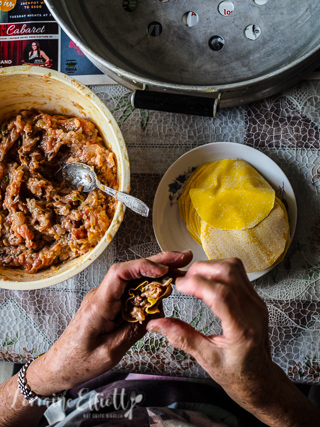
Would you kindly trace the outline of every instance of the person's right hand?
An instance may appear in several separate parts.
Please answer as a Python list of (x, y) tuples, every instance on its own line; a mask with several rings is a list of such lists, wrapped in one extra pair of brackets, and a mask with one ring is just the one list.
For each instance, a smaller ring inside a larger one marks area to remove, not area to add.
[[(233, 398), (239, 402), (239, 397), (244, 401), (256, 386), (256, 380), (260, 382), (272, 368), (268, 337), (268, 314), (266, 306), (260, 298), (249, 281), (241, 261), (235, 258), (230, 260), (197, 262), (192, 265), (185, 276), (176, 280), (176, 286), (177, 290), (196, 297), (204, 301), (221, 320), (223, 335), (204, 336), (189, 325), (178, 319), (162, 319), (150, 320), (146, 329), (160, 332), (166, 336), (171, 344), (191, 354), (198, 362), (228, 393)], [(243, 390), (244, 383), (249, 386), (249, 390)], [(250, 379), (250, 384), (246, 383)]]
[[(196, 262), (191, 266), (186, 275), (176, 280), (176, 287), (178, 291), (194, 296), (204, 301), (221, 320), (222, 335), (205, 336), (186, 323), (178, 319), (168, 318), (150, 320), (147, 326), (148, 331), (158, 332), (166, 336), (172, 345), (192, 355), (216, 382), (220, 384), (232, 399), (263, 421), (273, 426), (287, 426), (304, 425), (292, 423), (289, 419), (291, 410), (301, 408), (301, 417), (306, 416), (304, 409), (311, 404), (288, 379), (282, 370), (272, 362), (269, 345), (268, 332), (268, 313), (266, 305), (258, 295), (248, 278), (242, 263), (239, 259), (234, 258), (229, 260)], [(300, 415), (296, 414), (294, 419), (298, 420)]]

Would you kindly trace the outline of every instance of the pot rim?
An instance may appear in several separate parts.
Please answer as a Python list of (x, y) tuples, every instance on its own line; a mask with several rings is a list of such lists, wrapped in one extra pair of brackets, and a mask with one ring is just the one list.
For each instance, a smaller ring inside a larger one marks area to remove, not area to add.
[(273, 71), (252, 79), (245, 80), (235, 83), (220, 85), (188, 85), (163, 82), (152, 79), (146, 78), (123, 69), (114, 65), (100, 56), (84, 44), (75, 32), (67, 26), (63, 19), (55, 9), (52, 0), (44, 0), (48, 8), (59, 24), (71, 39), (76, 41), (83, 52), (90, 56), (99, 64), (101, 64), (119, 77), (130, 81), (135, 84), (139, 83), (143, 86), (149, 86), (163, 90), (168, 90), (198, 93), (212, 93), (229, 92), (233, 90), (240, 90), (249, 86), (253, 86), (261, 84), (277, 76), (288, 72), (292, 69), (299, 66), (310, 58), (318, 53), (320, 57), (320, 46), (316, 46), (307, 53), (286, 65), (279, 68)]

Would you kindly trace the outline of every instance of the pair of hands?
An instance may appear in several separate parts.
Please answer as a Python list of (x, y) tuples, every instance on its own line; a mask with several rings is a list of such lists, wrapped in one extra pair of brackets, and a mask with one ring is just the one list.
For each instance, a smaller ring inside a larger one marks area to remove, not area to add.
[[(142, 259), (112, 266), (100, 286), (90, 291), (85, 297), (79, 310), (62, 335), (47, 353), (34, 361), (28, 369), (28, 383), (32, 390), (41, 395), (49, 395), (78, 385), (105, 372), (116, 365), (128, 349), (149, 330), (165, 335), (172, 345), (191, 354), (206, 371), (226, 390), (229, 395), (241, 404), (248, 399), (261, 381), (268, 377), (273, 366), (270, 355), (268, 340), (268, 316), (266, 306), (257, 294), (248, 279), (241, 262), (237, 259), (199, 262), (193, 264), (186, 274), (178, 270), (188, 264), (192, 258), (191, 250), (184, 252), (165, 252), (147, 259)], [(223, 335), (213, 336), (204, 336), (189, 325), (177, 319), (163, 318), (150, 320), (146, 325), (132, 324), (121, 321), (121, 297), (129, 281), (145, 277), (156, 278), (165, 275), (174, 276), (177, 290), (203, 300), (222, 321)]]

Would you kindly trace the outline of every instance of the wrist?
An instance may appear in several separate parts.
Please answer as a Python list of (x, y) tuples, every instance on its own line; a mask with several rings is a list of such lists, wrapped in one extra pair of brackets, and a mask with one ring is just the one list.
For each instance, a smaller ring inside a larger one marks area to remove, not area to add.
[[(274, 363), (270, 360), (268, 360), (263, 364), (260, 359), (260, 366), (245, 372), (240, 372), (238, 376), (224, 385), (220, 383), (228, 395), (242, 407), (251, 412), (256, 409), (260, 410), (273, 404), (281, 395), (281, 390), (289, 379), (285, 375), (283, 371)], [(284, 379), (279, 373), (279, 369), (284, 376)]]
[(18, 387), (18, 373), (4, 383), (0, 385), (0, 427), (13, 427), (20, 426), (29, 427), (37, 425), (46, 409), (47, 408), (31, 405), (21, 393)]
[(241, 394), (241, 402), (230, 394), (231, 397), (244, 408), (255, 416), (261, 421), (266, 424), (273, 427), (303, 427), (306, 425), (314, 426), (320, 418), (320, 412), (299, 390), (289, 379), (281, 368), (276, 364), (272, 362), (271, 368), (260, 382), (252, 383), (253, 387), (249, 393)]
[(58, 371), (55, 372), (47, 360), (47, 354), (45, 354), (32, 361), (27, 370), (26, 375), (26, 382), (31, 390), (36, 394), (40, 396), (52, 396), (53, 394), (57, 394), (63, 391), (68, 388), (63, 382), (61, 376)]

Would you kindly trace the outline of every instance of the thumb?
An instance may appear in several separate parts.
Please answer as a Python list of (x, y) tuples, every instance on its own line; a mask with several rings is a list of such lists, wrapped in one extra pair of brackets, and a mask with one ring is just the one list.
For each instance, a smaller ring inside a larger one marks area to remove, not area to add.
[(176, 318), (163, 318), (159, 319), (154, 319), (148, 322), (147, 327), (148, 331), (159, 333), (166, 337), (171, 345), (192, 355), (200, 364), (209, 356), (209, 351), (212, 355), (214, 349), (207, 337), (203, 335), (188, 324)]

